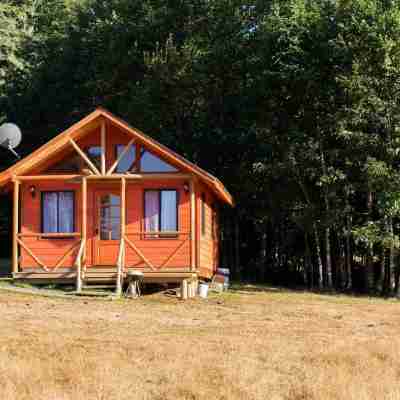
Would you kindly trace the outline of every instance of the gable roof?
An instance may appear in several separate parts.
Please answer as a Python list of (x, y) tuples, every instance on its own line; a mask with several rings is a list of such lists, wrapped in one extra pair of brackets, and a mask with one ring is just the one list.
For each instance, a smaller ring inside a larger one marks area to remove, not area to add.
[(220, 180), (193, 163), (186, 159), (139, 130), (133, 127), (104, 108), (97, 108), (97, 109), (45, 144), (0, 174), (0, 187), (10, 183), (14, 175), (25, 173), (53, 155), (56, 152), (69, 145), (70, 138), (76, 139), (86, 135), (92, 128), (97, 119), (100, 123), (102, 117), (139, 141), (143, 145), (161, 155), (183, 170), (193, 174), (202, 182), (212, 189), (219, 199), (232, 206), (234, 205), (233, 199)]

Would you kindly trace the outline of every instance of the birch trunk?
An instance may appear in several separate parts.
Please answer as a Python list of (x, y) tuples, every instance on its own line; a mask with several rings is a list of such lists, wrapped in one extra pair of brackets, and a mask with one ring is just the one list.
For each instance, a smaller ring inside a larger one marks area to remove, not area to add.
[(319, 289), (323, 289), (324, 284), (323, 279), (323, 265), (321, 255), (321, 250), (319, 240), (319, 236), (317, 227), (315, 223), (313, 223), (314, 236), (315, 240), (318, 268), (318, 285)]

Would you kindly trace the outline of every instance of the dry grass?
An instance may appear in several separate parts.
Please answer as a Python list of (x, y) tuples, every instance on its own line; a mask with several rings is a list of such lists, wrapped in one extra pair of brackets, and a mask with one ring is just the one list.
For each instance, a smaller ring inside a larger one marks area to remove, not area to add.
[(194, 300), (183, 303), (159, 294), (145, 297), (136, 301), (72, 300), (52, 299), (0, 292), (0, 399), (86, 400), (141, 399), (355, 399), (400, 399), (400, 303), (391, 301), (273, 291), (257, 292), (243, 291), (212, 298), (206, 301)]

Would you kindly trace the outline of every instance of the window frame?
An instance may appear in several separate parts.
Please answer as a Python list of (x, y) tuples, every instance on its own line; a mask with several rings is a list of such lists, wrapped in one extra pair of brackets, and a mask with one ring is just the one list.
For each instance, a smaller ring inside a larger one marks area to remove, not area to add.
[[(44, 232), (44, 200), (45, 194), (53, 193), (57, 193), (57, 231), (52, 233), (55, 233), (63, 235), (67, 237), (74, 233), (76, 229), (76, 199), (75, 190), (45, 190), (40, 192), (41, 194), (40, 212), (41, 214), (41, 226), (40, 233), (44, 235), (51, 233), (51, 232)], [(59, 214), (60, 210), (59, 205), (59, 193), (72, 193), (72, 232), (59, 232)], [(64, 238), (64, 236), (60, 236), (57, 238)], [(58, 237), (54, 237), (51, 239), (55, 239)]]
[[(144, 238), (155, 239), (174, 239), (178, 237), (179, 233), (179, 224), (180, 220), (179, 215), (179, 206), (180, 202), (179, 189), (175, 188), (147, 188), (143, 190), (143, 208), (142, 229), (142, 233)], [(172, 233), (163, 233), (161, 230), (161, 218), (162, 196), (162, 191), (174, 191), (176, 194), (176, 231), (172, 231)], [(146, 217), (146, 192), (158, 192), (158, 222), (159, 230), (153, 233), (152, 231), (146, 231), (145, 221)]]
[(204, 237), (206, 236), (206, 197), (205, 193), (202, 193), (201, 196), (201, 236)]

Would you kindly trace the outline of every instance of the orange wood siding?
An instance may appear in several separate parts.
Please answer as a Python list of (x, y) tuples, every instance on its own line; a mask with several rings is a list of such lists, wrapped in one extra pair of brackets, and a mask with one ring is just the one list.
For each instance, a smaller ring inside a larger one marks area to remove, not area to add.
[[(22, 234), (41, 233), (41, 191), (71, 190), (75, 191), (75, 231), (79, 232), (81, 228), (81, 196), (80, 185), (76, 184), (60, 182), (24, 182), (21, 186), (21, 227), (20, 231)], [(70, 248), (79, 241), (79, 238), (58, 239), (53, 239), (34, 237), (22, 237), (23, 241), (30, 250), (48, 267), (54, 267), (57, 263)], [(21, 267), (38, 267), (38, 265), (28, 253), (28, 252), (21, 248)], [(75, 249), (74, 252), (67, 257), (60, 267), (66, 267), (72, 265), (79, 249)], [(33, 185), (35, 188), (35, 197), (32, 197), (29, 189)]]
[[(200, 275), (209, 278), (214, 274), (218, 265), (219, 254), (218, 253), (219, 246), (218, 239), (218, 235), (213, 235), (212, 228), (212, 207), (216, 200), (208, 188), (200, 184), (197, 190), (197, 218), (198, 224), (197, 231), (199, 255), (198, 259)], [(202, 212), (203, 208), (205, 212), (205, 233), (202, 232)], [(204, 196), (205, 201), (204, 208), (202, 205)]]

